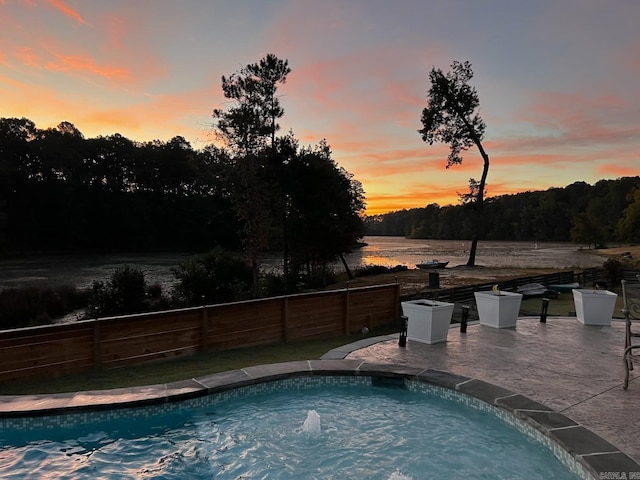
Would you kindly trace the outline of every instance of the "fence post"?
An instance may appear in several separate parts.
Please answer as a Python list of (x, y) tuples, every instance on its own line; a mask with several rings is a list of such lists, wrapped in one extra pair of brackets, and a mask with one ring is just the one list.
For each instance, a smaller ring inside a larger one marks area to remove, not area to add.
[(284, 341), (287, 342), (289, 341), (289, 313), (288, 296), (285, 296), (283, 302), (284, 300), (283, 311), (283, 319), (284, 337)]
[(208, 347), (208, 309), (206, 305), (203, 305), (202, 309), (201, 322), (201, 348), (203, 352), (207, 351)]
[(349, 281), (347, 281), (346, 286), (345, 298), (344, 317), (344, 335), (350, 335), (350, 298), (349, 285)]
[(100, 368), (102, 363), (101, 358), (102, 354), (101, 349), (101, 344), (100, 331), (99, 320), (94, 318), (93, 338), (94, 368)]
[(395, 304), (394, 313), (394, 318), (398, 318), (400, 314), (400, 287), (397, 278), (397, 276), (395, 276), (395, 281), (394, 302), (394, 306)]

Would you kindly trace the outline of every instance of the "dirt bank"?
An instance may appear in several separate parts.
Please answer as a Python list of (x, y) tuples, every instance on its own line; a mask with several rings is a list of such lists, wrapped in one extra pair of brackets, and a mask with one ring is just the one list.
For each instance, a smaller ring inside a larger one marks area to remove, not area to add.
[[(561, 270), (550, 268), (499, 268), (479, 266), (471, 267), (461, 265), (438, 270), (440, 288), (446, 288), (492, 282), (499, 283), (506, 280), (517, 278), (553, 273)], [(429, 270), (410, 269), (405, 271), (356, 278), (348, 283), (350, 287), (355, 287), (399, 282), (402, 296), (422, 292), (429, 288)], [(611, 258), (618, 260), (627, 268), (640, 268), (640, 246), (621, 246), (607, 249), (599, 249), (596, 253), (604, 259)], [(341, 281), (330, 288), (346, 288), (346, 281)], [(569, 269), (576, 272), (581, 269)]]
[[(449, 268), (436, 270), (439, 274), (439, 282), (440, 288), (447, 288), (491, 282), (498, 283), (508, 279), (538, 275), (555, 272), (555, 269), (519, 269), (499, 268), (457, 266)], [(399, 282), (402, 295), (413, 294), (424, 291), (429, 288), (429, 270), (410, 269), (401, 272), (359, 277), (349, 282), (350, 288)], [(346, 282), (340, 282), (331, 288), (342, 288), (346, 287)]]

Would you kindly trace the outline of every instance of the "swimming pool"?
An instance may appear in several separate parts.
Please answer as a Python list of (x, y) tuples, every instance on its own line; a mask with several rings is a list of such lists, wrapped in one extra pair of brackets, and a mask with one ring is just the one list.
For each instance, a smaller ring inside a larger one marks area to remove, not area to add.
[(590, 476), (573, 457), (540, 432), (501, 409), (459, 392), (409, 377), (365, 375), (315, 375), (306, 372), (300, 375), (225, 390), (206, 396), (142, 407), (37, 417), (2, 418), (0, 433), (0, 477), (5, 478), (164, 478), (168, 479), (229, 478), (365, 478), (369, 479), (470, 478), (586, 478)]

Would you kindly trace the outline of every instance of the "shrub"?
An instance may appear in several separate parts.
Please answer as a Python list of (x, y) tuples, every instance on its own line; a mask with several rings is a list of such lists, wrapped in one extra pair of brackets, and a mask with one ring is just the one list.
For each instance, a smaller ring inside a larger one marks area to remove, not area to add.
[(94, 281), (86, 312), (87, 316), (91, 317), (139, 313), (149, 309), (148, 302), (146, 302), (146, 280), (143, 272), (139, 268), (126, 266), (116, 269), (111, 278), (108, 282)]
[(320, 288), (324, 288), (328, 285), (336, 282), (337, 276), (331, 268), (327, 268), (326, 266), (321, 266), (323, 267), (313, 269), (310, 274), (304, 275), (302, 279), (305, 288), (313, 289)]
[(51, 324), (55, 318), (60, 317), (84, 306), (87, 299), (87, 293), (70, 286), (61, 286), (56, 288), (25, 287), (8, 289), (0, 291), (0, 328), (6, 329)]
[(603, 264), (604, 276), (609, 285), (616, 285), (620, 283), (621, 277), (621, 272), (622, 266), (621, 262), (615, 259), (607, 259)]
[(200, 305), (204, 303), (215, 303), (235, 300), (248, 297), (253, 283), (252, 268), (245, 260), (235, 254), (218, 247), (203, 255), (199, 255), (189, 259), (173, 271), (177, 281), (173, 288), (172, 299), (176, 305), (191, 306)]
[(394, 267), (388, 267), (381, 265), (367, 265), (355, 271), (355, 276), (366, 276), (382, 274), (387, 273), (393, 273), (408, 270), (408, 267), (403, 265), (397, 265)]

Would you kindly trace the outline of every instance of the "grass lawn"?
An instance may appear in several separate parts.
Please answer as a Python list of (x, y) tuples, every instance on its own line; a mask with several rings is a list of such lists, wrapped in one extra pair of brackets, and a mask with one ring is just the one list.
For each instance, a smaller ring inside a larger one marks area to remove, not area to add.
[[(322, 340), (303, 341), (217, 352), (202, 353), (180, 359), (102, 371), (95, 371), (56, 378), (46, 378), (35, 380), (23, 380), (0, 383), (0, 394), (21, 394), (56, 393), (107, 389), (167, 383), (256, 365), (301, 360), (318, 359), (332, 349), (361, 339), (362, 335), (351, 335)], [(376, 331), (369, 335), (385, 335), (399, 330), (390, 328)]]

